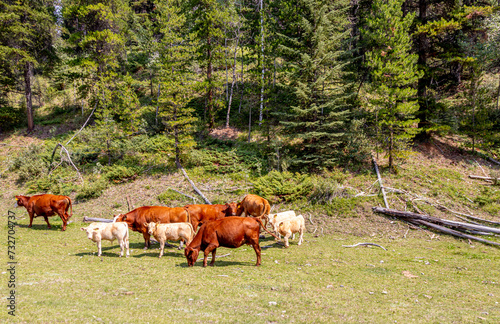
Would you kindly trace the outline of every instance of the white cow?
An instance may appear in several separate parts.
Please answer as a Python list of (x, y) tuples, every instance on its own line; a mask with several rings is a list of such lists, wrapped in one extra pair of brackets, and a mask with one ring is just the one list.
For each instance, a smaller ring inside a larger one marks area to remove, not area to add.
[(296, 213), (292, 210), (288, 211), (282, 212), (275, 214), (271, 214), (267, 215), (268, 219), (268, 221), (271, 225), (273, 229), (273, 231), (277, 234), (279, 238), (281, 238), (279, 233), (278, 230), (278, 224), (284, 220), (296, 217)]
[(154, 236), (156, 240), (160, 243), (160, 253), (159, 258), (163, 256), (165, 242), (168, 240), (177, 241), (181, 241), (178, 249), (182, 249), (182, 241), (185, 241), (186, 245), (190, 243), (194, 237), (195, 233), (191, 224), (182, 222), (183, 223), (167, 223), (163, 224), (152, 222), (143, 224), (148, 228), (148, 233)]
[(295, 233), (299, 233), (299, 238), (298, 245), (301, 245), (303, 240), (303, 234), (305, 230), (305, 221), (302, 215), (300, 215), (295, 217), (284, 220), (278, 224), (278, 228), (279, 234), (283, 235), (285, 240), (285, 247), (289, 247), (289, 243), (288, 240), (291, 235)]
[(89, 239), (97, 243), (98, 251), (98, 256), (101, 256), (102, 253), (101, 248), (101, 240), (108, 240), (112, 242), (117, 239), (121, 249), (120, 256), (122, 258), (124, 248), (126, 248), (126, 256), (129, 257), (129, 234), (128, 227), (127, 223), (123, 222), (104, 223), (100, 222), (95, 222), (86, 227), (82, 227), (81, 230), (86, 232)]

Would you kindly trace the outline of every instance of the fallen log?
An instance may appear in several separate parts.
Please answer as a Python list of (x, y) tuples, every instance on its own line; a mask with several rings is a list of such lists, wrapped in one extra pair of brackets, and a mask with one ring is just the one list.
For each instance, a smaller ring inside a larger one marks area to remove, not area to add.
[(393, 216), (408, 219), (416, 219), (448, 226), (454, 227), (458, 229), (469, 230), (493, 233), (500, 234), (500, 229), (495, 228), (487, 226), (478, 225), (447, 220), (434, 217), (422, 214), (412, 213), (414, 212), (401, 211), (379, 207), (373, 207), (373, 210), (376, 212), (382, 213)]
[(492, 177), (482, 176), (473, 175), (469, 175), (469, 178), (474, 179), (478, 179), (492, 181), (499, 181), (500, 179)]
[(457, 237), (464, 238), (481, 242), (487, 244), (496, 246), (500, 246), (500, 243), (493, 242), (491, 241), (476, 237), (475, 236), (463, 233), (450, 229), (446, 227), (431, 223), (423, 220), (418, 219), (414, 219), (414, 223), (420, 224), (435, 229), (444, 233), (452, 235)]
[(113, 219), (96, 218), (84, 216), (83, 218), (83, 222), (99, 222), (112, 223), (113, 221)]

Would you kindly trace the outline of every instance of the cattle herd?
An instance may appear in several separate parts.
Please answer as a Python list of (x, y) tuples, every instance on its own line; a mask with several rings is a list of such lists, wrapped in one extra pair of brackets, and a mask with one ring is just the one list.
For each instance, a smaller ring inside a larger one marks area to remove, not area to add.
[[(214, 265), (217, 247), (237, 248), (245, 244), (252, 246), (257, 256), (256, 266), (261, 265), (261, 249), (259, 243), (259, 234), (261, 228), (278, 240), (283, 236), (285, 243), (285, 247), (289, 247), (289, 237), (299, 232), (298, 246), (302, 244), (305, 227), (305, 222), (302, 215), (296, 215), (294, 211), (288, 211), (270, 215), (270, 206), (267, 200), (256, 195), (249, 194), (239, 203), (235, 202), (223, 204), (205, 205), (187, 205), (183, 207), (146, 206), (135, 209), (125, 214), (116, 215), (111, 223), (95, 222), (80, 229), (86, 232), (88, 238), (97, 244), (98, 250), (98, 256), (102, 256), (101, 241), (106, 240), (112, 241), (117, 240), (121, 248), (120, 258), (126, 248), (126, 256), (129, 257), (129, 229), (142, 233), (145, 243), (144, 249), (148, 249), (151, 244), (150, 240), (151, 234), (160, 244), (160, 258), (162, 257), (166, 241), (180, 241), (179, 250), (184, 242), (186, 246), (184, 253), (189, 266), (193, 266), (197, 259), (200, 251), (204, 252), (203, 267), (207, 266), (207, 257), (212, 254), (211, 266)], [(66, 230), (67, 222), (73, 213), (71, 199), (66, 196), (44, 194), (32, 196), (16, 196), (17, 206), (25, 206), (31, 219), (28, 227), (32, 227), (33, 217), (42, 216), (50, 229), (48, 217), (58, 214), (63, 222), (62, 230)], [(269, 223), (272, 228), (273, 233), (266, 228)], [(67, 214), (70, 207), (71, 214)]]

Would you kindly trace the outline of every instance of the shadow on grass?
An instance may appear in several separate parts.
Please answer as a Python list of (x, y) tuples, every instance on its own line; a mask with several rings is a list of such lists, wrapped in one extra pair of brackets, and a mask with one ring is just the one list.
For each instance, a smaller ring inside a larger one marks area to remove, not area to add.
[[(239, 266), (244, 266), (255, 267), (255, 262), (247, 262), (233, 261), (229, 261), (217, 260), (217, 257), (215, 262), (214, 267), (218, 267)], [(197, 261), (196, 262), (193, 267), (202, 267), (203, 269), (203, 259)], [(187, 263), (188, 262), (177, 265), (179, 267), (185, 268), (189, 268), (189, 267)], [(211, 260), (209, 259), (207, 264), (207, 268), (211, 266), (210, 265)]]
[(31, 228), (29, 228), (29, 225), (18, 224), (16, 225), (20, 228), (28, 228), (34, 230), (56, 231), (58, 230), (61, 231), (62, 227), (62, 225), (58, 225), (52, 224), (50, 230), (47, 226), (47, 224), (33, 224)]

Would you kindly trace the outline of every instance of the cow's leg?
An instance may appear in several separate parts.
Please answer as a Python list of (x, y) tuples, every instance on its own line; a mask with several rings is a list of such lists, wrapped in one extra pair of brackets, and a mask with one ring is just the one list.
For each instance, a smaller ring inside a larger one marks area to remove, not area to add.
[(126, 250), (126, 257), (129, 257), (130, 253), (129, 252), (129, 241), (128, 236), (125, 240)]
[(143, 233), (143, 236), (145, 241), (145, 245), (144, 250), (147, 250), (150, 246), (151, 245), (150, 240), (150, 234), (146, 232), (147, 233)]
[(288, 231), (285, 236), (284, 238), (285, 242), (285, 248), (288, 248), (289, 246), (289, 239), (291, 235), (291, 233), (292, 232)]
[(48, 220), (48, 217), (47, 216), (43, 216), (45, 221), (46, 221), (48, 228), (49, 229), (51, 229), (51, 226)]
[(253, 244), (252, 245), (256, 254), (257, 258), (256, 266), (260, 266), (261, 264), (261, 248), (258, 242)]
[(303, 241), (303, 237), (304, 229), (305, 228), (301, 227), (299, 233), (299, 240), (298, 245), (301, 245)]
[(62, 215), (61, 219), (63, 222), (62, 232), (63, 231), (67, 230), (66, 229), (67, 223), (67, 218), (65, 214), (63, 214), (63, 217)]
[(183, 246), (183, 242), (186, 240), (182, 239), (181, 238), (179, 245), (178, 250), (181, 250)]
[(29, 226), (27, 227), (31, 228), (32, 227), (33, 217), (34, 219), (34, 214), (33, 212), (29, 212), (30, 222)]
[(97, 243), (98, 251), (98, 256), (101, 256), (102, 254), (101, 245), (101, 241), (100, 239)]
[(163, 255), (164, 251), (165, 241), (164, 241), (160, 239), (159, 241), (160, 245), (160, 252), (159, 257), (160, 259)]
[(125, 243), (123, 238), (121, 239), (119, 239), (119, 244), (121, 249), (120, 253), (120, 257), (122, 257), (123, 256), (124, 248)]
[(212, 266), (214, 266), (215, 259), (215, 255), (217, 246), (213, 244), (210, 244), (204, 251), (204, 255), (203, 266), (206, 267), (207, 265), (207, 261), (209, 253), (212, 252), (212, 260), (210, 264)]

